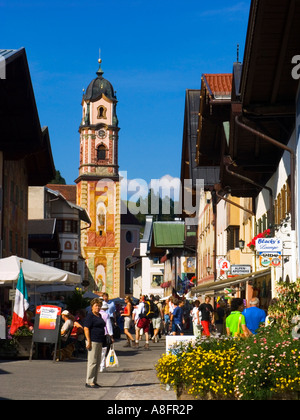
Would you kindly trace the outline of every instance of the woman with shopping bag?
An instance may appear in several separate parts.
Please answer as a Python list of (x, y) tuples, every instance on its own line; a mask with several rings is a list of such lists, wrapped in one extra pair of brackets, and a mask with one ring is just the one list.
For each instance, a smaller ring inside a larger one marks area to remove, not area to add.
[(102, 303), (100, 299), (96, 298), (91, 301), (91, 312), (88, 312), (84, 324), (84, 331), (86, 339), (87, 357), (87, 370), (86, 387), (91, 388), (99, 388), (100, 386), (97, 382), (97, 378), (101, 361), (102, 347), (105, 341), (105, 328), (106, 324), (100, 313)]

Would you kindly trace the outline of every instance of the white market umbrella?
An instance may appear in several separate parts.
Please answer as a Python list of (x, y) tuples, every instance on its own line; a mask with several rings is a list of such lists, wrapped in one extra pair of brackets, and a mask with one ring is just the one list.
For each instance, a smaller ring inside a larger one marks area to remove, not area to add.
[(27, 259), (14, 256), (0, 259), (0, 284), (4, 284), (18, 280), (21, 263), (22, 260), (22, 268), (26, 284), (49, 284), (53, 283), (76, 284), (81, 283), (81, 276), (76, 274), (43, 264), (38, 263)]
[(72, 292), (75, 290), (75, 286), (66, 285), (62, 284), (52, 284), (50, 285), (46, 285), (38, 286), (36, 289), (36, 291), (40, 293), (45, 293), (64, 292)]

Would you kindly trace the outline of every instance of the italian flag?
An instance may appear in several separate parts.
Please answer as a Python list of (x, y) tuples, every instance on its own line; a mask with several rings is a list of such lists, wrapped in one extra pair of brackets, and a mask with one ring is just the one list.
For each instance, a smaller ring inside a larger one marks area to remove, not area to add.
[(12, 321), (10, 331), (10, 335), (14, 335), (18, 328), (25, 325), (27, 323), (26, 312), (29, 306), (27, 289), (24, 278), (22, 267), (21, 266), (16, 289), (15, 300)]

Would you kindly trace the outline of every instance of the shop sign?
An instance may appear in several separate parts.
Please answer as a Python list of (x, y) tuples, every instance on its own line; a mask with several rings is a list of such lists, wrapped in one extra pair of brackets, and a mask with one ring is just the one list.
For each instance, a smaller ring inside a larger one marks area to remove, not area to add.
[(225, 299), (229, 300), (233, 298), (234, 296), (235, 290), (230, 288), (225, 288), (224, 291), (225, 297), (224, 295)]
[(36, 310), (36, 311), (39, 315), (39, 329), (48, 330), (55, 330), (56, 328), (57, 319), (61, 314), (61, 309), (60, 307), (50, 306), (42, 305), (44, 306), (38, 306)]
[(16, 290), (17, 289), (10, 289), (9, 292), (9, 299), (10, 301), (14, 301), (15, 300)]
[(217, 259), (217, 268), (221, 269), (220, 270), (225, 272), (226, 271), (230, 271), (230, 262), (224, 258), (221, 258)]
[(259, 261), (261, 266), (266, 268), (269, 267), (281, 267), (282, 261), (282, 257), (281, 252), (265, 253), (267, 252), (260, 252), (259, 255)]
[(252, 266), (250, 265), (231, 265), (231, 275), (241, 275), (250, 274), (252, 271)]
[(281, 239), (273, 238), (258, 238), (256, 241), (256, 251), (259, 252), (271, 253), (276, 252), (281, 252), (282, 250), (282, 241)]

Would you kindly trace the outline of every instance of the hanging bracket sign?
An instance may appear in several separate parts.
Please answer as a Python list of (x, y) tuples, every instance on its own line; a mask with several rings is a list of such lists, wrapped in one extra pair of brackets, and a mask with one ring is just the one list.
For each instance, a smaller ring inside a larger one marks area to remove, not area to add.
[(281, 239), (273, 238), (258, 238), (256, 241), (256, 251), (259, 252), (267, 253), (282, 252), (282, 248), (283, 248)]
[(218, 268), (222, 271), (226, 272), (230, 271), (230, 263), (227, 259), (223, 258), (219, 258), (218, 260), (217, 258), (217, 268)]

